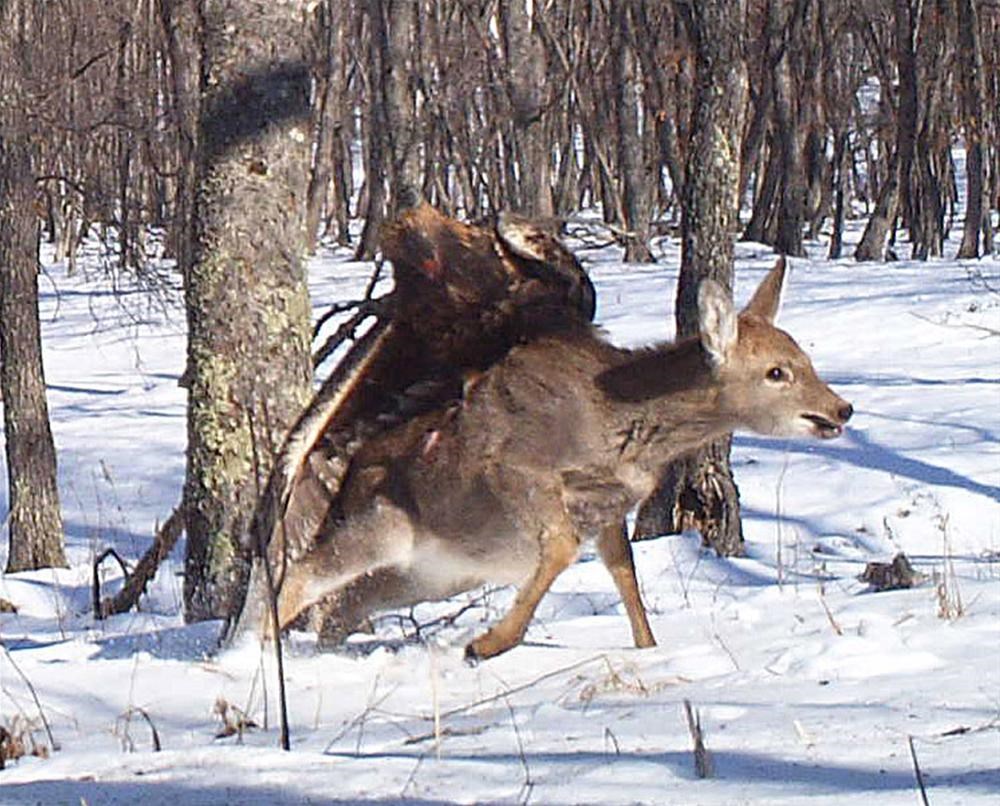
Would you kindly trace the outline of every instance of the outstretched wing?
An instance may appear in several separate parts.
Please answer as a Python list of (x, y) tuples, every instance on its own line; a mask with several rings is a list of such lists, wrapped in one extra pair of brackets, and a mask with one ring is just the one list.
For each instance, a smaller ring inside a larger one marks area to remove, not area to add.
[(252, 538), (255, 550), (264, 548), (279, 579), (281, 568), (307, 551), (322, 532), (325, 519), (335, 515), (340, 488), (354, 454), (364, 441), (421, 413), (446, 406), (461, 398), (464, 379), (497, 363), (513, 346), (544, 334), (591, 322), (596, 304), (593, 286), (579, 262), (556, 238), (531, 221), (508, 214), (501, 215), (494, 227), (475, 226), (445, 216), (425, 203), (402, 213), (382, 230), (382, 251), (393, 267), (395, 289), (380, 301), (375, 324), (351, 347), (297, 421), (285, 441), (255, 515)]

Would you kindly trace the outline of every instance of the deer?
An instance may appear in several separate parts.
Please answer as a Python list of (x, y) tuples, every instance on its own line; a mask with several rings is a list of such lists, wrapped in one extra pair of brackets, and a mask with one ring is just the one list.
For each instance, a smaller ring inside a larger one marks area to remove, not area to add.
[(829, 439), (840, 436), (854, 409), (819, 378), (808, 356), (788, 334), (774, 325), (787, 273), (781, 258), (739, 313), (721, 284), (706, 278), (698, 290), (699, 335), (636, 351), (615, 346), (586, 323), (518, 345), (486, 371), (467, 375), (460, 401), (421, 415), (367, 442), (353, 456), (337, 500), (321, 517), (321, 536), (307, 553), (286, 565), (276, 596), (276, 626), (260, 592), (247, 596), (237, 633), (252, 627), (265, 634), (288, 627), (308, 606), (333, 594), (345, 634), (374, 612), (445, 598), (486, 584), (518, 586), (513, 605), (497, 623), (466, 645), (465, 654), (470, 663), (492, 658), (520, 644), (538, 605), (556, 578), (577, 559), (585, 541), (593, 540), (623, 602), (636, 648), (656, 646), (639, 589), (631, 546), (623, 525), (629, 511), (653, 491), (666, 464), (736, 429), (772, 436)]

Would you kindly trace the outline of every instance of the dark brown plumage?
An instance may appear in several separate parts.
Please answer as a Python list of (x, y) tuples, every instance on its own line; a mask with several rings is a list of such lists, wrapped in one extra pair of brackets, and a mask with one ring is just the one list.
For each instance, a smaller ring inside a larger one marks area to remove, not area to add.
[(432, 410), (446, 411), (461, 400), (464, 386), (507, 354), (513, 346), (557, 331), (589, 325), (595, 310), (594, 288), (578, 260), (554, 237), (532, 221), (506, 213), (492, 226), (476, 226), (447, 217), (425, 203), (407, 209), (383, 228), (382, 253), (392, 263), (395, 289), (379, 303), (374, 329), (356, 341), (300, 418), (284, 444), (255, 517), (251, 546), (268, 545), (268, 555), (277, 569), (309, 549), (324, 525), (314, 513), (325, 510), (324, 522), (337, 517), (341, 485), (356, 451), (374, 436)]

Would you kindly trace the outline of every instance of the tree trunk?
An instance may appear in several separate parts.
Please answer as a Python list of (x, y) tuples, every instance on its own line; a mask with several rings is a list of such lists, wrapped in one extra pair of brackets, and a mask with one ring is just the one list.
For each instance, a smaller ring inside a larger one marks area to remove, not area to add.
[[(733, 238), (737, 226), (742, 122), (747, 89), (741, 35), (746, 19), (746, 0), (707, 0), (695, 3), (675, 2), (679, 12), (685, 15), (696, 50), (696, 106), (687, 165), (682, 212), (682, 259), (676, 306), (678, 338), (697, 333), (697, 288), (701, 281), (710, 277), (731, 291), (733, 283)], [(743, 542), (738, 494), (729, 463), (730, 438), (724, 438), (694, 455), (668, 467), (659, 488), (640, 509), (636, 531), (637, 538), (698, 528), (704, 543), (725, 556), (741, 554)]]
[(308, 397), (311, 377), (309, 304), (302, 256), (305, 249), (305, 198), (310, 160), (309, 70), (305, 60), (305, 2), (276, 4), (211, 0), (205, 4), (204, 64), (208, 82), (201, 113), (201, 165), (193, 216), (195, 235), (193, 262), (185, 282), (188, 317), (188, 461), (184, 498), (187, 539), (185, 591), (186, 617), (193, 620), (226, 616), (244, 580), (246, 548), (240, 543), (252, 517), (257, 491), (265, 485), (273, 451)]
[(416, 203), (421, 194), (422, 174), (417, 146), (417, 124), (414, 98), (411, 89), (411, 55), (416, 45), (417, 4), (410, 0), (381, 0), (380, 26), (374, 33), (378, 38), (381, 52), (382, 114), (389, 153), (390, 205), (393, 214)]
[[(649, 246), (651, 187), (644, 174), (644, 150), (638, 110), (640, 85), (637, 74), (637, 59), (630, 44), (628, 9), (621, 3), (618, 12), (613, 50), (615, 54), (617, 79), (616, 118), (619, 169), (621, 173), (622, 198), (625, 257), (626, 262), (654, 262)], [(650, 125), (648, 119), (643, 125)]]
[(896, 216), (899, 194), (900, 175), (898, 153), (891, 158), (887, 178), (880, 189), (875, 209), (869, 219), (855, 253), (855, 260), (860, 261), (882, 261), (885, 255), (887, 238)]
[(160, 0), (161, 21), (165, 32), (169, 66), (171, 103), (169, 107), (177, 138), (177, 168), (173, 236), (178, 270), (183, 278), (189, 277), (193, 258), (193, 208), (198, 177), (200, 104), (202, 83), (199, 0)]
[(886, 242), (901, 202), (903, 219), (907, 226), (911, 226), (912, 208), (910, 193), (910, 181), (916, 144), (919, 106), (916, 48), (920, 0), (915, 8), (910, 0), (894, 0), (894, 28), (895, 48), (899, 74), (899, 100), (895, 117), (895, 144), (886, 179), (879, 193), (875, 211), (869, 220), (855, 253), (857, 261), (882, 260), (885, 254)]
[(846, 179), (848, 135), (846, 130), (836, 130), (834, 136), (833, 172), (834, 182), (834, 201), (833, 224), (828, 255), (828, 259), (840, 259), (842, 250), (845, 213), (845, 196), (847, 183)]
[[(551, 163), (544, 128), (544, 94), (546, 86), (546, 72), (541, 40), (531, 21), (527, 0), (511, 0), (502, 6), (507, 60), (508, 88), (519, 172), (518, 195), (507, 200), (519, 213), (535, 218), (548, 218), (554, 215), (551, 188)], [(537, 4), (533, 4), (535, 13), (540, 14)]]
[(779, 253), (794, 256), (804, 256), (802, 234), (805, 217), (807, 190), (803, 159), (801, 115), (797, 113), (802, 100), (797, 98), (791, 72), (791, 50), (800, 48), (799, 35), (798, 9), (792, 7), (789, 13), (796, 18), (785, 23), (777, 2), (771, 2), (769, 9), (769, 28), (775, 42), (774, 47), (780, 55), (774, 63), (772, 72), (774, 128), (775, 144), (781, 156), (780, 167), (781, 191), (777, 214), (774, 247)]
[(376, 254), (382, 226), (385, 220), (387, 167), (386, 162), (389, 158), (389, 136), (383, 97), (384, 83), (381, 78), (384, 49), (374, 39), (377, 35), (373, 32), (384, 30), (380, 2), (370, 2), (364, 5), (373, 34), (369, 37), (368, 48), (366, 89), (368, 93), (363, 111), (364, 165), (364, 199), (358, 204), (364, 211), (363, 215), (364, 223), (355, 255), (356, 260), (372, 260)]
[(984, 65), (976, 3), (971, 0), (957, 0), (960, 85), (962, 89), (962, 115), (966, 152), (966, 210), (962, 241), (957, 256), (961, 258), (977, 258), (980, 253), (980, 233), (984, 228), (984, 218), (988, 218), (984, 180), (983, 129), (987, 122), (984, 113), (986, 95), (984, 79)]
[(45, 389), (38, 310), (37, 261), (38, 243), (34, 184), (28, 138), (24, 130), (18, 131), (17, 111), (7, 109), (0, 100), (0, 198), (0, 379), (3, 403), (9, 498), (9, 549), (6, 572), (13, 572), (65, 565), (61, 516), (56, 477), (56, 456), (49, 421)]
[[(321, 62), (317, 67), (317, 86), (315, 148), (307, 195), (306, 235), (308, 253), (313, 254), (316, 248), (324, 206), (328, 203), (328, 194), (332, 176), (337, 170), (335, 152), (339, 142), (339, 131), (343, 109), (342, 66), (344, 35), (344, 9), (340, 0), (329, 0), (320, 6), (324, 15), (317, 34)], [(344, 235), (342, 226), (338, 226), (338, 237)], [(335, 208), (340, 204), (335, 197), (331, 202)], [(343, 178), (337, 177), (337, 186)]]

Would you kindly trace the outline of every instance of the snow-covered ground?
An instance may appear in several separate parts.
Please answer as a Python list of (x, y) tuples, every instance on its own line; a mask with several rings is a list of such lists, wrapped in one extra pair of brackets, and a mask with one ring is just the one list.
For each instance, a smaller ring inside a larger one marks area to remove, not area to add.
[[(47, 758), (23, 757), (0, 772), (0, 803), (194, 803), (405, 802), (919, 804), (912, 745), (932, 805), (1000, 802), (1000, 265), (997, 261), (860, 264), (818, 258), (795, 261), (780, 321), (812, 356), (819, 371), (858, 411), (843, 438), (833, 442), (781, 441), (739, 435), (733, 452), (747, 539), (747, 557), (722, 561), (701, 550), (696, 536), (673, 536), (637, 545), (637, 563), (659, 648), (636, 651), (611, 582), (600, 562), (585, 558), (556, 581), (521, 647), (472, 669), (461, 661), (464, 642), (502, 611), (511, 591), (480, 592), (381, 619), (375, 636), (358, 636), (337, 653), (318, 653), (310, 635), (293, 635), (286, 664), (290, 698), (292, 751), (277, 750), (273, 659), (248, 648), (213, 655), (218, 624), (184, 625), (181, 615), (182, 548), (163, 566), (139, 612), (96, 622), (90, 611), (92, 560), (108, 545), (134, 561), (180, 497), (184, 463), (184, 392), (175, 385), (184, 363), (184, 315), (179, 305), (152, 306), (141, 293), (49, 264), (42, 286), (46, 367), (71, 568), (0, 577), (0, 597), (18, 605), (19, 613), (0, 615), (0, 722), (14, 732), (31, 723), (38, 743), (48, 744), (29, 680), (59, 748)], [(634, 345), (669, 337), (678, 251), (675, 240), (656, 242), (657, 265), (623, 265), (614, 249), (580, 251), (599, 288), (599, 320), (615, 341)], [(312, 263), (316, 312), (363, 289), (371, 268), (334, 251)], [(929, 581), (912, 590), (872, 593), (856, 578), (868, 561), (889, 559), (903, 550)], [(774, 260), (766, 246), (739, 244), (737, 295), (744, 300)], [(683, 701), (698, 711), (715, 776), (696, 778)], [(241, 736), (221, 737), (220, 708), (257, 723)], [(105, 590), (119, 584), (120, 572), (107, 565)], [(148, 717), (163, 747), (153, 753)]]

